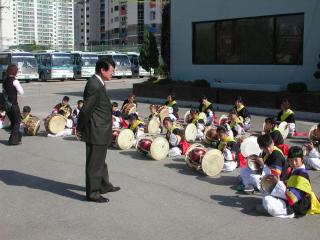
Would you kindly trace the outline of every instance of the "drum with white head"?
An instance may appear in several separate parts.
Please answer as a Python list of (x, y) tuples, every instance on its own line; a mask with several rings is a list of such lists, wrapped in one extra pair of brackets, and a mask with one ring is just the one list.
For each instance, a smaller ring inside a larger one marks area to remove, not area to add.
[(136, 147), (137, 151), (149, 156), (153, 159), (156, 160), (163, 160), (168, 156), (169, 150), (169, 144), (166, 138), (165, 138), (161, 136), (151, 135), (146, 134), (142, 136), (137, 140), (137, 142)]
[(113, 135), (115, 139), (114, 144), (115, 147), (121, 149), (121, 150), (125, 150), (129, 149), (133, 146), (135, 141), (135, 137), (133, 131), (129, 129), (114, 129), (113, 131)]
[(147, 132), (151, 134), (154, 134), (159, 133), (160, 125), (161, 125), (160, 123), (160, 119), (158, 117), (154, 117), (150, 119), (147, 125)]
[(189, 148), (186, 153), (185, 158), (186, 164), (190, 167), (195, 169), (198, 171), (202, 172), (208, 176), (214, 176), (220, 173), (222, 170), (224, 163), (224, 159), (222, 154), (219, 150), (215, 149), (207, 150), (203, 145), (199, 144), (194, 144), (189, 147)]
[(285, 139), (288, 137), (289, 131), (289, 127), (288, 123), (284, 121), (285, 122), (281, 122), (278, 127), (279, 130), (284, 140)]
[(185, 129), (185, 137), (186, 141), (190, 142), (194, 142), (196, 140), (197, 134), (197, 126), (196, 128), (195, 124), (188, 124)]
[(257, 137), (253, 136), (244, 139), (244, 140), (240, 146), (240, 151), (242, 155), (246, 158), (248, 168), (249, 168), (254, 171), (258, 171), (260, 168), (259, 163), (258, 165), (254, 159), (261, 154), (261, 150), (257, 142)]
[(122, 112), (123, 116), (127, 117), (128, 116), (131, 114), (136, 113), (137, 109), (136, 108), (136, 104), (132, 103), (126, 103), (123, 107)]
[(163, 120), (167, 117), (169, 117), (169, 108), (166, 106), (162, 106), (160, 107), (159, 107), (157, 111), (159, 115), (161, 123), (163, 123)]
[(271, 194), (271, 193), (277, 184), (278, 181), (274, 175), (267, 175), (263, 176), (260, 182), (261, 190), (266, 193)]

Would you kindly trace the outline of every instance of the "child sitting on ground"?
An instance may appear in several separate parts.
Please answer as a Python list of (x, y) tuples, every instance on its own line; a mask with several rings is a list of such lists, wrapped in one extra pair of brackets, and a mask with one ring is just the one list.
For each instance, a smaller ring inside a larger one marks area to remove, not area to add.
[(320, 170), (320, 152), (319, 154), (320, 146), (320, 122), (317, 126), (317, 128), (313, 130), (313, 133), (311, 134), (311, 138), (309, 143), (305, 144), (306, 151), (306, 155), (304, 157), (304, 161), (307, 168), (308, 169)]

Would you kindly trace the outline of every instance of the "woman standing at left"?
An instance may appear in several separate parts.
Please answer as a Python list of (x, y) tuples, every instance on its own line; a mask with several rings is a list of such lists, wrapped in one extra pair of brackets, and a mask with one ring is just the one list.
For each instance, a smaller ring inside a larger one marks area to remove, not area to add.
[(21, 141), (22, 135), (19, 131), (20, 124), (21, 120), (21, 114), (20, 109), (18, 103), (18, 96), (17, 98), (18, 92), (21, 96), (24, 92), (23, 89), (20, 83), (16, 78), (16, 76), (18, 72), (18, 68), (15, 64), (11, 64), (7, 67), (6, 76), (3, 82), (3, 89), (7, 93), (8, 97), (8, 100), (12, 105), (11, 109), (7, 112), (9, 118), (11, 122), (11, 133), (10, 137), (8, 141), (8, 145), (16, 145), (21, 144)]

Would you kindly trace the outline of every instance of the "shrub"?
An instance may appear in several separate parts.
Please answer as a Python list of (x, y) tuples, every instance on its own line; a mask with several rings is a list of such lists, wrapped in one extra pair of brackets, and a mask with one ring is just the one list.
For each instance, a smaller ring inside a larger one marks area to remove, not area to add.
[(196, 81), (195, 79), (192, 83), (193, 86), (200, 87), (210, 87), (210, 84), (207, 80), (203, 79), (197, 79)]
[(307, 90), (307, 85), (303, 82), (295, 82), (293, 83), (289, 83), (287, 86), (287, 90), (290, 92), (297, 92), (295, 93), (306, 92)]

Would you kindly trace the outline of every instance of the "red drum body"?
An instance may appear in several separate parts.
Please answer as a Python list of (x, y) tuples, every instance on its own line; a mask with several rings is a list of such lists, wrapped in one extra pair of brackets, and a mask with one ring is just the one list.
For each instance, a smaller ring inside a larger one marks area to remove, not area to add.
[(152, 139), (146, 138), (147, 139), (142, 139), (138, 142), (137, 149), (140, 152), (147, 155), (150, 151), (150, 148), (153, 141)]
[(202, 160), (204, 156), (206, 153), (206, 149), (201, 147), (199, 147), (192, 149), (188, 154), (188, 156), (187, 156), (189, 160), (189, 162), (196, 164), (199, 164), (197, 165), (201, 166)]

